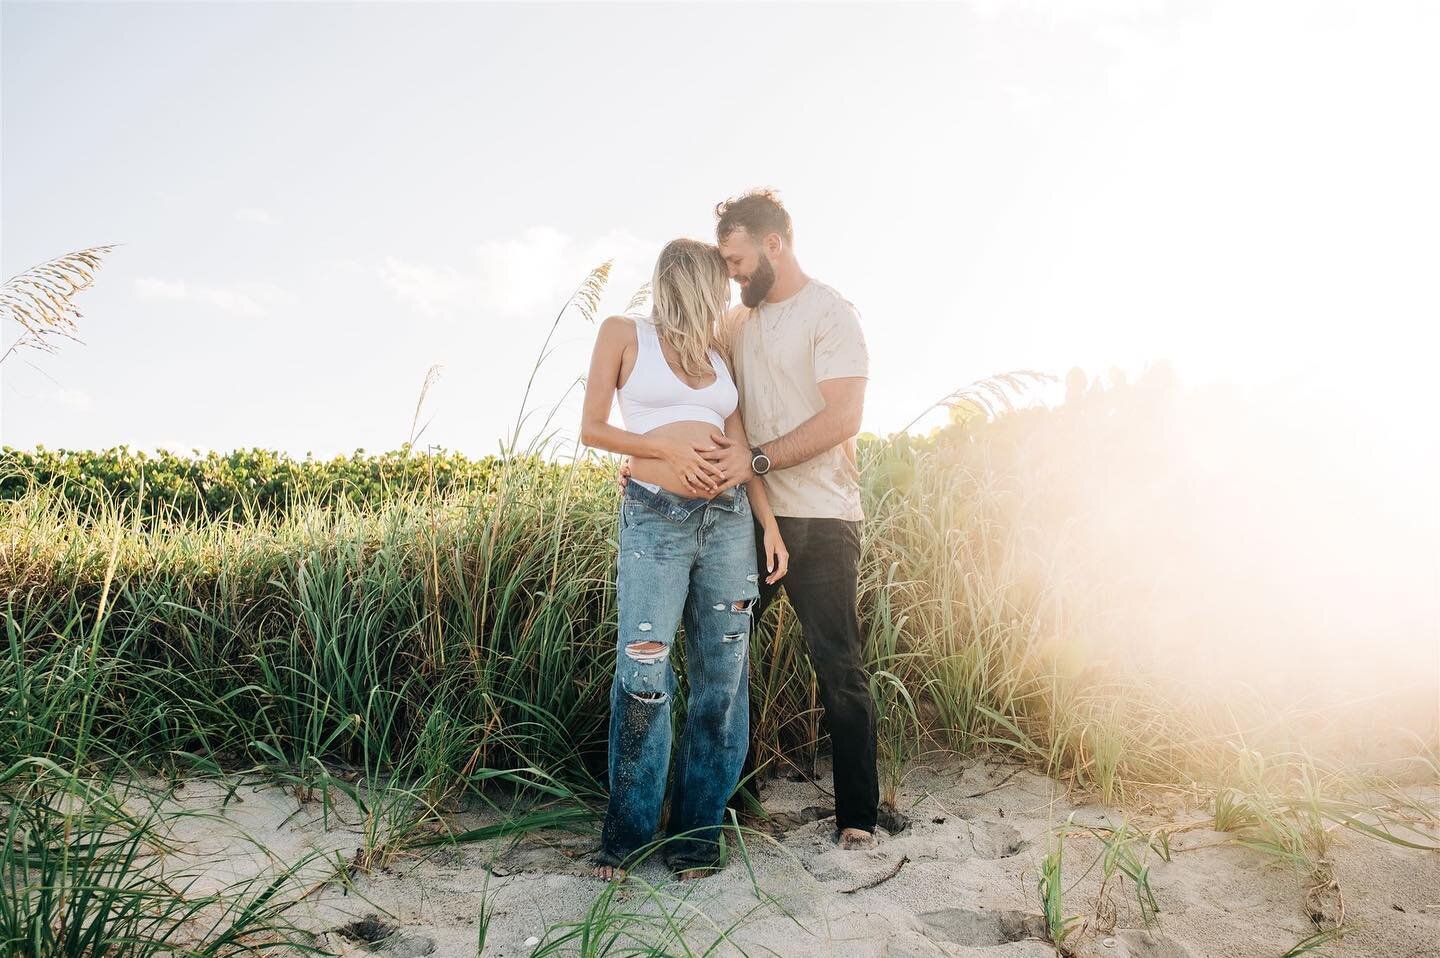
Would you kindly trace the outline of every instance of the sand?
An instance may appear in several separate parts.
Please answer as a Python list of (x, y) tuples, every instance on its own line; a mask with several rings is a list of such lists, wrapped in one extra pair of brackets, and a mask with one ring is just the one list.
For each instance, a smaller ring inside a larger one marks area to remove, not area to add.
[[(608, 902), (608, 914), (673, 915), (685, 945), (670, 937), (666, 952), (727, 955), (1019, 958), (1055, 955), (1044, 934), (1036, 878), (1059, 822), (1117, 826), (1125, 819), (1118, 810), (1070, 800), (1060, 783), (999, 761), (953, 760), (908, 770), (895, 805), (910, 822), (866, 851), (842, 851), (832, 843), (828, 767), (821, 763), (819, 783), (777, 780), (766, 783), (763, 803), (781, 821), (774, 836), (748, 838), (748, 866), (736, 856), (724, 872), (683, 884), (657, 861), (643, 863)], [(259, 782), (242, 783), (222, 810), (221, 800), (235, 782), (189, 782), (175, 800), (183, 808), (214, 814), (177, 820), (172, 833), (182, 850), (165, 861), (169, 869), (200, 868), (203, 889), (273, 872), (318, 849), (332, 858), (313, 862), (297, 887), (307, 893), (288, 917), (316, 934), (315, 943), (338, 955), (474, 956), (485, 889), (491, 914), (484, 956), (529, 956), (557, 924), (579, 921), (595, 905), (606, 885), (590, 875), (587, 857), (597, 838), (557, 831), (401, 853), (385, 867), (351, 872), (350, 882), (325, 880), (364, 843), (361, 812), (347, 800), (300, 803), (293, 792)], [(1175, 833), (1170, 862), (1149, 855), (1150, 879), (1161, 912), (1147, 929), (1131, 883), (1115, 886), (1096, 920), (1100, 842), (1074, 837), (1065, 845), (1065, 914), (1090, 914), (1090, 925), (1066, 942), (1075, 956), (1170, 958), (1281, 956), (1316, 930), (1306, 910), (1304, 876), (1205, 827)], [(1333, 863), (1351, 932), (1310, 954), (1388, 958), (1440, 957), (1440, 853), (1399, 849), (1350, 832), (1337, 832)], [(1141, 826), (1201, 821), (1205, 814), (1178, 801), (1135, 816)], [(628, 954), (638, 943), (625, 930), (664, 943), (663, 927), (612, 924), (622, 935), (612, 954)], [(498, 821), (495, 813), (463, 812), (446, 817), (456, 831)], [(552, 953), (579, 954), (574, 941)], [(1433, 801), (1440, 796), (1431, 788), (1416, 794)]]

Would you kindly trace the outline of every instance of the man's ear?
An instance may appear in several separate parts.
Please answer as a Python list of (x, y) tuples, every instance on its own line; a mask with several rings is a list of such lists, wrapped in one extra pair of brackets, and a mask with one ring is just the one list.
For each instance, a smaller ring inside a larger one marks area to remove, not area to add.
[(766, 235), (764, 242), (764, 247), (767, 254), (772, 260), (778, 256), (783, 246), (783, 241), (778, 233), (773, 232)]

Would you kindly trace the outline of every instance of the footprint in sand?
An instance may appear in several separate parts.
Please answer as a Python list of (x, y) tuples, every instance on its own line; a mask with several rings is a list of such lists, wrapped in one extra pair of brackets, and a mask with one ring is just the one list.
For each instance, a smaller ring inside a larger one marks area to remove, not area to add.
[(980, 820), (957, 819), (927, 823), (914, 833), (894, 842), (895, 849), (916, 861), (941, 859), (955, 861), (973, 858), (988, 860), (1009, 858), (1027, 846), (1018, 829), (1007, 824)]
[(882, 851), (872, 850), (837, 850), (824, 852), (811, 858), (802, 858), (803, 865), (817, 880), (825, 882), (842, 881), (849, 883), (860, 882), (887, 872), (894, 866), (894, 859)]
[(962, 908), (948, 908), (917, 914), (927, 938), (973, 947), (989, 947), (1036, 939), (1044, 940), (1045, 924), (1042, 916), (1019, 911), (1005, 910), (974, 910)]
[(998, 859), (1010, 857), (1016, 854), (1025, 846), (1020, 833), (1017, 829), (1007, 824), (982, 820), (965, 822), (969, 832), (969, 839), (976, 857), (986, 859)]
[(380, 920), (377, 915), (371, 914), (365, 918), (350, 923), (334, 930), (341, 937), (357, 943), (365, 950), (391, 958), (421, 958), (434, 954), (436, 945), (433, 939), (420, 935), (406, 933)]
[(496, 862), (492, 869), (493, 873), (499, 875), (520, 874), (533, 872), (581, 876), (591, 876), (591, 867), (584, 852), (588, 850), (581, 846), (528, 844), (523, 843), (511, 849)]

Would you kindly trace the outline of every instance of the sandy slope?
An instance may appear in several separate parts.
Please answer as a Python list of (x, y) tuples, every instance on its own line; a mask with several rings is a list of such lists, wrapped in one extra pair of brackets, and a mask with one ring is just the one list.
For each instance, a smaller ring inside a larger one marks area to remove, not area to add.
[[(704, 952), (727, 926), (740, 924), (711, 954), (1011, 957), (1054, 955), (1054, 948), (1035, 939), (1043, 927), (1034, 883), (1054, 826), (1073, 812), (1078, 823), (1119, 824), (1121, 816), (1100, 806), (1071, 805), (1057, 782), (1010, 766), (953, 760), (945, 766), (911, 769), (897, 802), (910, 824), (868, 851), (840, 851), (829, 841), (834, 819), (814, 819), (829, 800), (813, 783), (768, 782), (763, 801), (785, 824), (773, 839), (749, 839), (749, 868), (736, 858), (723, 873), (684, 885), (675, 881), (658, 861), (644, 863), (611, 902), (610, 913), (674, 914), (690, 950)], [(484, 955), (527, 956), (549, 926), (583, 917), (603, 888), (585, 863), (595, 838), (556, 832), (404, 855), (386, 868), (357, 876), (350, 890), (332, 882), (314, 890), (295, 915), (337, 954), (473, 956), (486, 874), (494, 917)], [(1206, 828), (1177, 833), (1171, 863), (1150, 856), (1151, 881), (1161, 909), (1157, 928), (1146, 931), (1129, 882), (1108, 897), (1115, 930), (1088, 933), (1074, 942), (1078, 955), (1157, 958), (1279, 956), (1315, 930), (1305, 912), (1302, 878)], [(1399, 850), (1356, 835), (1342, 835), (1334, 863), (1353, 933), (1318, 954), (1386, 958), (1440, 957), (1440, 853)], [(335, 807), (325, 828), (319, 802), (299, 806), (291, 794), (269, 786), (245, 785), (216, 822), (199, 819), (177, 825), (176, 837), (189, 843), (175, 866), (230, 852), (223, 866), (207, 865), (206, 880), (219, 884), (289, 863), (315, 847), (351, 855), (361, 842), (358, 811), (346, 803)], [(1100, 869), (1086, 870), (1101, 850), (1098, 841), (1074, 838), (1065, 846), (1066, 914), (1093, 913)], [(377, 946), (348, 939), (335, 930), (372, 914), (397, 930)], [(185, 807), (217, 809), (224, 790), (214, 782), (195, 782), (181, 793)], [(1203, 813), (1178, 807), (1147, 816), (1141, 824), (1198, 819)], [(494, 815), (459, 814), (451, 822), (458, 830), (494, 820)], [(269, 851), (245, 850), (231, 829), (242, 830)], [(318, 861), (307, 888), (326, 875)]]

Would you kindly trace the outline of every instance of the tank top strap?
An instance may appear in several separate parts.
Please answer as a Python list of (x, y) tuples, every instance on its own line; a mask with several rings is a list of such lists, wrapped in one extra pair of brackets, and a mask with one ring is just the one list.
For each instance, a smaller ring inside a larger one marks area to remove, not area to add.
[(658, 346), (658, 331), (652, 320), (643, 316), (635, 316), (634, 321), (636, 326), (638, 346), (641, 352), (650, 352)]
[(661, 345), (658, 326), (650, 317), (642, 316), (636, 319), (637, 331), (640, 346), (637, 358), (637, 366), (642, 358), (647, 367), (656, 371), (648, 375), (662, 377), (671, 370)]

